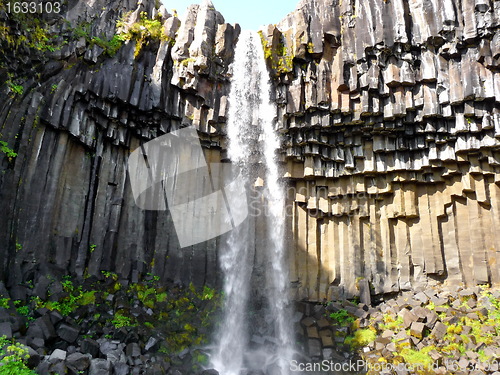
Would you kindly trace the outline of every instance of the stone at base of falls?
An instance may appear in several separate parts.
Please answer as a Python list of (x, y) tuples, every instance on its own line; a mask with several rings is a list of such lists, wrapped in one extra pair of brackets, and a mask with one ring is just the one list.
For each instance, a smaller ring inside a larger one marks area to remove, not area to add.
[[(478, 287), (463, 289), (452, 287), (430, 288), (422, 292), (405, 292), (395, 297), (377, 300), (375, 305), (369, 306), (361, 303), (357, 304), (358, 309), (353, 309), (354, 305), (348, 301), (338, 301), (331, 304), (336, 308), (317, 309), (321, 304), (308, 303), (300, 309), (304, 314), (302, 321), (302, 333), (299, 337), (304, 350), (309, 362), (320, 363), (324, 360), (340, 363), (354, 363), (361, 359), (369, 364), (386, 363), (391, 366), (400, 363), (400, 352), (404, 347), (417, 352), (429, 347), (434, 348), (428, 354), (437, 369), (431, 373), (442, 374), (448, 373), (442, 363), (444, 358), (473, 366), (482, 366), (477, 351), (488, 353), (491, 359), (500, 356), (500, 335), (495, 328), (500, 308), (491, 305), (500, 295), (499, 288)], [(492, 369), (482, 371), (464, 370), (461, 375), (486, 374), (496, 374), (499, 365), (494, 360)], [(373, 338), (356, 342), (357, 332), (363, 333), (360, 337), (367, 333)], [(318, 358), (318, 343), (322, 348), (322, 356)], [(323, 318), (317, 315), (318, 311), (323, 311)], [(363, 317), (359, 317), (358, 311), (366, 313)], [(319, 330), (321, 340), (316, 339)], [(489, 335), (489, 340), (484, 340), (485, 335)], [(361, 321), (366, 321), (367, 325), (361, 325)], [(325, 324), (324, 319), (330, 324)]]
[[(499, 1), (479, 1), (368, 1), (356, 7), (353, 2), (305, 1), (283, 21), (269, 27), (262, 35), (279, 51), (266, 51), (271, 61), (278, 109), (277, 126), (284, 137), (280, 157), (290, 184), (303, 191), (290, 199), (295, 210), (288, 226), (293, 233), (292, 280), (298, 284), (296, 299), (318, 300), (359, 296), (357, 278), (366, 277), (375, 294), (391, 293), (427, 285), (436, 280), (467, 284), (500, 283), (497, 235), (499, 213), (500, 63)], [(241, 30), (224, 22), (222, 17), (212, 6), (191, 5), (182, 22), (175, 15), (162, 14), (167, 40), (147, 42), (136, 57), (137, 40), (127, 41), (112, 57), (96, 44), (93, 37), (117, 35), (116, 19), (131, 12), (135, 21), (143, 11), (150, 20), (158, 14), (154, 1), (97, 1), (91, 8), (88, 1), (79, 1), (49, 27), (68, 45), (44, 56), (48, 63), (39, 65), (38, 56), (4, 45), (1, 54), (24, 86), (24, 94), (16, 95), (7, 87), (0, 92), (2, 139), (19, 155), (11, 160), (2, 153), (1, 208), (0, 231), (0, 271), (12, 286), (24, 281), (48, 260), (61, 270), (96, 275), (103, 269), (125, 274), (132, 280), (138, 272), (154, 272), (178, 281), (199, 283), (217, 281), (217, 241), (211, 241), (192, 250), (198, 255), (180, 251), (169, 215), (138, 210), (127, 189), (126, 156), (143, 142), (182, 126), (195, 125), (212, 160), (220, 161), (226, 151), (225, 130), (233, 50)], [(91, 32), (86, 38), (74, 38), (70, 31), (88, 22)], [(20, 25), (8, 24), (15, 38), (27, 32)], [(480, 223), (481, 235), (469, 231), (470, 223)]]
[[(65, 315), (45, 307), (37, 308), (27, 301), (37, 300), (40, 307), (50, 302), (32, 293), (38, 289), (36, 281), (31, 288), (15, 288), (12, 292), (0, 282), (0, 335), (24, 345), (30, 356), (26, 363), (39, 374), (73, 374), (84, 373), (88, 375), (153, 375), (157, 374), (172, 375), (218, 375), (216, 370), (207, 370), (203, 373), (199, 366), (199, 360), (208, 356), (206, 349), (188, 343), (186, 351), (170, 350), (167, 355), (168, 339), (174, 335), (171, 321), (166, 312), (168, 304), (185, 298), (196, 304), (196, 312), (183, 311), (183, 319), (189, 322), (189, 329), (193, 332), (190, 337), (182, 340), (196, 339), (210, 335), (213, 328), (207, 320), (212, 313), (217, 294), (215, 290), (211, 300), (202, 300), (196, 289), (184, 288), (176, 284), (161, 284), (149, 276), (132, 286), (138, 290), (155, 290), (155, 296), (162, 295), (166, 298), (141, 300), (137, 293), (127, 288), (129, 284), (123, 279), (110, 277), (100, 281), (93, 278), (78, 280), (78, 291), (61, 293), (61, 281), (52, 280), (47, 290), (53, 298), (48, 306), (61, 309)], [(79, 293), (80, 298), (88, 298), (88, 304), (78, 302), (74, 305), (68, 303), (68, 295), (74, 296)], [(65, 286), (75, 285), (77, 280), (64, 279)], [(159, 321), (159, 315), (169, 323), (169, 329)], [(13, 299), (24, 294), (26, 302)], [(177, 323), (183, 328), (185, 323)]]

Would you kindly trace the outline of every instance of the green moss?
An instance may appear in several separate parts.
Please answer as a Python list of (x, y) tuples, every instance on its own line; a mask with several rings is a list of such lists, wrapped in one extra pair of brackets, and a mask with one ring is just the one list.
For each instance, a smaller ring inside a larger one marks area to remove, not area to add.
[(29, 306), (25, 305), (22, 304), (24, 303), (20, 300), (17, 300), (13, 302), (15, 307), (18, 314), (22, 316), (26, 316), (26, 317), (30, 315), (30, 310)]
[[(8, 17), (7, 22), (0, 22), (0, 38), (6, 42), (11, 49), (18, 50), (25, 48), (25, 47), (43, 52), (48, 51), (52, 52), (60, 48), (56, 40), (57, 35), (50, 33), (49, 27), (45, 22), (40, 14), (36, 13), (17, 13), (13, 12), (9, 13), (5, 12)], [(6, 11), (6, 2), (0, 2), (0, 10)]]
[(85, 22), (78, 25), (72, 30), (74, 39), (79, 39), (83, 37), (83, 38), (88, 39), (90, 34), (90, 23), (86, 22)]
[[(177, 353), (186, 348), (206, 344), (222, 302), (221, 297), (215, 290), (207, 286), (199, 288), (191, 284), (187, 287), (174, 287), (167, 289), (161, 283), (159, 277), (149, 273), (143, 281), (130, 284), (127, 289), (123, 288), (118, 280), (118, 275), (107, 271), (103, 271), (105, 279), (90, 285), (85, 284), (85, 288), (91, 287), (91, 290), (83, 290), (84, 286), (75, 284), (69, 276), (63, 278), (61, 283), (66, 295), (56, 301), (43, 301), (38, 297), (32, 298), (29, 303), (16, 302), (17, 312), (32, 318), (36, 309), (42, 307), (58, 310), (62, 315), (70, 316), (81, 306), (89, 304), (93, 305), (106, 304), (106, 311), (113, 310), (113, 305), (107, 298), (110, 293), (115, 294), (121, 287), (120, 294), (131, 300), (131, 304), (146, 307), (152, 307), (155, 314), (142, 316), (140, 322), (141, 326), (168, 333), (162, 349), (167, 353)], [(126, 308), (115, 312), (113, 317), (105, 313), (92, 315), (97, 326), (116, 329), (139, 326), (139, 322)], [(7, 308), (10, 304), (10, 300), (1, 301)], [(203, 363), (200, 356), (199, 364)], [(194, 360), (193, 365), (198, 362)]]
[(380, 325), (380, 329), (383, 330), (390, 330), (397, 331), (402, 328), (403, 324), (403, 319), (401, 316), (397, 316), (395, 320), (392, 315), (388, 314), (384, 314), (382, 317), (384, 323)]
[(435, 309), (435, 304), (431, 301), (424, 307), (432, 311), (436, 310)]
[(366, 346), (372, 342), (376, 339), (376, 332), (374, 329), (370, 328), (365, 328), (367, 329), (359, 329), (355, 331), (352, 339), (350, 343), (351, 347), (356, 348), (360, 348)]
[(116, 281), (118, 279), (118, 275), (115, 273), (108, 271), (104, 271), (104, 270), (100, 273), (107, 279), (111, 279)]
[(268, 64), (268, 66), (279, 74), (289, 72), (293, 70), (293, 55), (287, 50), (285, 42), (283, 36), (279, 42), (275, 49), (273, 50), (272, 46), (269, 44), (264, 36), (262, 31), (258, 31), (259, 34), (264, 53), (264, 57)]
[(202, 300), (211, 300), (214, 298), (215, 294), (215, 290), (204, 285), (201, 297)]
[(87, 291), (80, 294), (78, 302), (82, 305), (91, 305), (95, 304), (96, 300), (95, 293), (96, 295), (96, 291)]
[(114, 317), (111, 321), (111, 324), (117, 329), (119, 329), (123, 327), (133, 327), (137, 326), (137, 323), (131, 318), (123, 314), (124, 313), (117, 312)]
[(91, 40), (91, 45), (94, 44), (104, 49), (106, 54), (111, 57), (115, 56), (118, 51), (122, 46), (125, 39), (122, 35), (115, 35), (109, 40), (105, 40), (101, 38), (97, 37), (93, 37)]
[(83, 287), (81, 285), (77, 287), (75, 286), (69, 277), (65, 277), (62, 283), (63, 289), (68, 295), (57, 301), (43, 301), (38, 298), (34, 299), (34, 309), (44, 307), (50, 310), (57, 310), (64, 316), (68, 316), (80, 306), (85, 305), (95, 304), (96, 299), (95, 297), (96, 291), (83, 291)]
[(350, 315), (345, 309), (341, 309), (340, 311), (334, 312), (329, 315), (330, 318), (339, 325), (344, 326), (351, 325), (355, 320), (355, 318)]
[[(161, 40), (167, 41), (173, 45), (175, 41), (167, 37), (163, 31), (163, 27), (159, 17), (153, 19), (149, 19), (146, 12), (141, 12), (140, 20), (131, 25), (128, 29), (121, 32), (118, 36), (121, 41), (136, 39), (136, 46), (134, 56), (137, 57), (144, 45), (146, 45), (151, 41), (156, 40), (160, 41)], [(117, 27), (124, 29), (127, 27), (125, 20), (130, 14), (126, 13), (123, 18), (117, 21)]]
[(196, 61), (196, 59), (191, 57), (189, 58), (187, 58), (180, 61), (180, 65), (181, 64), (184, 66), (188, 66), (189, 63), (192, 62)]
[(401, 356), (407, 364), (412, 365), (416, 367), (422, 367), (426, 369), (431, 369), (434, 362), (428, 353), (434, 348), (430, 346), (426, 347), (419, 351), (408, 348), (404, 348), (400, 353)]
[(24, 87), (21, 85), (15, 84), (13, 81), (9, 80), (6, 82), (9, 88), (14, 95), (22, 95), (24, 92)]

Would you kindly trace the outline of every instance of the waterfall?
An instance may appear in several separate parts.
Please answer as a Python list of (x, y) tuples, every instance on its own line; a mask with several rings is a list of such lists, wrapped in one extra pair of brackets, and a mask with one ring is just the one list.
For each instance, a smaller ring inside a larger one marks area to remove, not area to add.
[[(232, 163), (240, 167), (248, 186), (253, 183), (257, 174), (257, 161), (264, 169), (265, 186), (262, 192), (265, 209), (257, 211), (261, 214), (256, 218), (251, 217), (230, 233), (221, 249), (221, 267), (224, 274), (224, 311), (215, 349), (212, 359), (212, 365), (222, 375), (243, 375), (249, 362), (261, 362), (260, 369), (265, 372), (265, 367), (274, 364), (272, 374), (287, 375), (294, 341), (287, 310), (288, 298), (288, 277), (286, 264), (284, 240), (285, 234), (285, 197), (284, 188), (281, 184), (278, 164), (276, 160), (276, 151), (279, 147), (279, 139), (274, 129), (274, 120), (276, 116), (276, 107), (271, 103), (269, 78), (259, 35), (254, 32), (243, 31), (236, 46), (229, 98), (229, 109), (227, 126), (228, 156)], [(252, 273), (254, 265), (254, 251), (263, 252), (266, 258), (265, 269), (266, 287), (263, 288), (271, 316), (274, 346), (272, 350), (264, 346), (257, 351), (249, 349), (249, 298)], [(261, 219), (265, 220), (265, 248), (255, 249), (255, 229), (251, 223)], [(248, 358), (252, 351), (252, 359)]]

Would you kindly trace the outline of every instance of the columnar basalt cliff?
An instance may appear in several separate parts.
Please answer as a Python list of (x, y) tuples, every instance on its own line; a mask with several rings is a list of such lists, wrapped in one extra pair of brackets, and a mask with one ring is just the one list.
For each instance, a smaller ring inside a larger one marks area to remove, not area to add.
[(316, 300), (356, 296), (370, 289), (377, 294), (422, 287), (437, 282), (474, 284), (499, 283), (500, 219), (499, 190), (500, 84), (500, 1), (375, 1), (303, 1), (296, 10), (280, 23), (263, 31), (262, 36), (270, 69), (275, 78), (276, 100), (279, 109), (278, 124), (284, 139), (282, 159), (286, 162), (290, 186), (290, 228), (294, 232), (289, 246), (295, 250), (291, 263), (300, 298)]
[[(304, 2), (281, 22), (260, 32), (274, 87), (278, 111), (277, 126), (283, 141), (281, 158), (289, 187), (289, 247), (296, 297), (311, 300), (395, 292), (441, 281), (472, 284), (499, 283), (500, 239), (495, 233), (500, 223), (500, 141), (500, 1), (476, 0), (394, 0), (346, 1), (317, 0)], [(181, 21), (153, 2), (104, 2), (70, 1), (61, 14), (43, 18), (49, 44), (30, 43), (30, 33), (20, 20), (1, 12), (2, 49), (0, 119), (2, 139), (18, 156), (2, 155), (0, 238), (0, 277), (13, 286), (48, 272), (98, 275), (101, 270), (112, 270), (133, 279), (140, 273), (151, 272), (176, 281), (217, 284), (217, 239), (181, 251), (168, 212), (142, 211), (134, 205), (126, 173), (127, 155), (143, 143), (169, 131), (193, 124), (199, 131), (208, 161), (225, 160), (225, 127), (230, 68), (240, 26), (227, 24), (209, 1), (190, 7)], [(155, 34), (156, 21), (161, 25), (160, 35)]]
[(209, 3), (190, 6), (183, 22), (162, 7), (155, 9), (155, 2), (96, 2), (76, 1), (69, 4), (60, 15), (45, 16), (40, 23), (47, 39), (47, 46), (33, 45), (28, 27), (32, 26), (27, 19), (18, 20), (2, 11), (3, 32), (2, 51), (5, 55), (1, 72), (3, 82), (0, 114), (2, 140), (18, 154), (14, 159), (2, 154), (2, 174), (0, 178), (2, 210), (0, 242), (0, 278), (14, 285), (47, 273), (63, 274), (69, 271), (78, 275), (99, 275), (102, 270), (114, 271), (133, 280), (147, 271), (178, 282), (214, 285), (218, 284), (217, 239), (181, 250), (168, 211), (144, 211), (135, 206), (126, 171), (128, 154), (143, 143), (169, 131), (193, 124), (199, 129), (208, 162), (219, 161), (229, 88), (228, 71), (240, 27), (224, 23), (223, 17)]

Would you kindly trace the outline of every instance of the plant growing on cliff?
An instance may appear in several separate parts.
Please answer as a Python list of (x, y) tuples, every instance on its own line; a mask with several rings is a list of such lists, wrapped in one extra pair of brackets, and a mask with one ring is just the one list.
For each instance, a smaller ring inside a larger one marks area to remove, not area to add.
[(152, 19), (148, 18), (147, 12), (141, 12), (140, 20), (127, 27), (125, 20), (129, 15), (129, 13), (125, 14), (123, 18), (117, 21), (117, 28), (123, 30), (116, 36), (122, 41), (134, 39), (136, 40), (136, 47), (134, 52), (134, 56), (137, 57), (144, 45), (148, 44), (152, 40), (168, 40), (163, 31), (163, 27), (159, 17)]
[(329, 317), (338, 324), (342, 326), (348, 326), (352, 324), (355, 320), (355, 318), (350, 315), (345, 309), (341, 309), (341, 310), (334, 312), (330, 313)]
[(0, 336), (0, 375), (36, 375), (36, 373), (27, 367), (26, 362), (30, 356), (27, 348), (18, 342), (16, 342), (12, 339), (9, 339), (5, 336)]
[(116, 54), (123, 44), (124, 40), (123, 36), (119, 35), (114, 35), (110, 40), (106, 40), (99, 37), (95, 37), (91, 38), (90, 43), (92, 45), (96, 45), (102, 48), (108, 56), (112, 57), (116, 55)]
[(133, 327), (137, 326), (137, 323), (132, 321), (133, 320), (129, 317), (122, 314), (124, 313), (117, 312), (114, 317), (111, 321), (111, 324), (117, 329), (119, 329), (123, 327)]
[(9, 148), (8, 144), (4, 141), (0, 141), (0, 151), (6, 155), (9, 160), (11, 160), (16, 157), (17, 157), (17, 154), (13, 149)]
[(264, 51), (264, 56), (267, 62), (269, 67), (274, 70), (279, 74), (280, 74), (292, 71), (293, 67), (293, 56), (288, 50), (286, 46), (285, 41), (282, 36), (275, 49), (273, 50), (272, 46), (268, 42), (264, 36), (262, 31), (258, 31), (259, 35), (261, 39), (261, 43)]
[[(20, 50), (26, 47), (35, 50), (43, 52), (48, 51), (52, 52), (59, 48), (55, 39), (55, 35), (49, 32), (49, 28), (42, 16), (36, 13), (11, 12), (6, 14), (11, 23), (4, 22), (0, 22), (0, 36), (2, 40), (6, 41), (9, 47), (16, 50)], [(0, 10), (5, 10), (5, 2), (0, 2)], [(14, 23), (15, 27), (11, 24)]]
[(96, 291), (84, 291), (82, 286), (75, 287), (70, 278), (67, 275), (62, 282), (63, 290), (68, 294), (57, 301), (42, 301), (39, 299), (35, 300), (34, 304), (36, 308), (44, 307), (50, 310), (57, 310), (64, 316), (68, 316), (80, 306), (95, 304), (95, 295)]
[(24, 87), (21, 85), (15, 84), (13, 81), (9, 80), (6, 82), (9, 88), (14, 95), (22, 95), (24, 92)]

